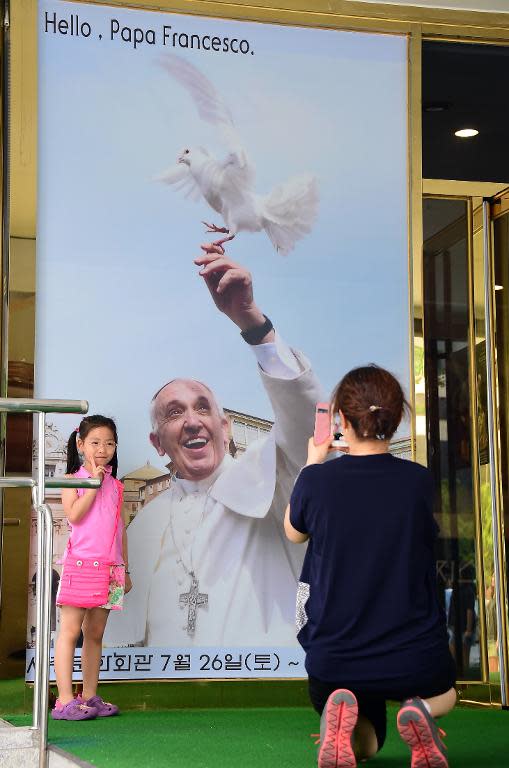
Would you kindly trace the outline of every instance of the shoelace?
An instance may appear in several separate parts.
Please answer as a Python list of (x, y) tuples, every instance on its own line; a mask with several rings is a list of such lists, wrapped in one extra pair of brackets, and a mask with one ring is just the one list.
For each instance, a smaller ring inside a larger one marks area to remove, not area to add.
[[(443, 743), (444, 738), (448, 737), (447, 736), (447, 734), (444, 730), (437, 726), (438, 732), (440, 737)], [(444, 747), (447, 748), (447, 747), (444, 742)]]

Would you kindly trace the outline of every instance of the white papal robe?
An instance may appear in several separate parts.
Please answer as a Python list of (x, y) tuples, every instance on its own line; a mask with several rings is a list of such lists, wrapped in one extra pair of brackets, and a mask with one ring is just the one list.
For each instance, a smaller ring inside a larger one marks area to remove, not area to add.
[[(279, 338), (278, 344), (259, 345), (254, 350), (259, 361), (258, 369), (273, 407), (275, 424), (268, 436), (253, 442), (239, 459), (233, 459), (228, 454), (210, 478), (197, 482), (175, 479), (169, 488), (141, 510), (128, 528), (129, 566), (134, 587), (124, 600), (124, 611), (111, 613), (105, 637), (105, 645), (140, 644), (155, 647), (200, 646), (284, 646), (295, 644), (295, 593), (306, 548), (289, 543), (283, 529), (284, 514), (296, 476), (306, 460), (307, 440), (313, 431), (315, 403), (323, 399), (320, 387), (306, 360), (299, 352), (285, 350)], [(191, 586), (191, 569), (198, 580), (200, 593), (208, 595), (208, 602), (196, 608), (196, 629), (191, 636), (188, 630), (188, 607), (179, 599)], [(292, 357), (294, 372), (281, 365), (281, 357), (288, 359)], [(270, 375), (269, 370), (284, 375)]]

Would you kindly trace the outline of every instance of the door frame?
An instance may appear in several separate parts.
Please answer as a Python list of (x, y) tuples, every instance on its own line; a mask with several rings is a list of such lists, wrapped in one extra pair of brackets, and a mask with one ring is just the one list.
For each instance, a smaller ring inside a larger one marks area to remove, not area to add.
[[(482, 680), (458, 681), (461, 701), (507, 707), (509, 703), (509, 635), (507, 601), (507, 586), (505, 580), (507, 554), (503, 532), (503, 507), (500, 493), (501, 449), (499, 437), (498, 378), (495, 344), (493, 245), (493, 219), (509, 210), (509, 183), (422, 179), (422, 198), (465, 200), (468, 206), (468, 255), (469, 349), (470, 370), (469, 381), (471, 407), (470, 412), (471, 454), (475, 527), (476, 561)], [(483, 537), (483, 525), (480, 488), (478, 432), (477, 428), (479, 395), (475, 366), (476, 328), (485, 328), (488, 407), (488, 420), (490, 439), (490, 473), (491, 531)], [(500, 680), (490, 673), (488, 664), (485, 601), (485, 576), (483, 564), (487, 554), (493, 558), (495, 565), (495, 592), (499, 646), (499, 658)], [(419, 273), (420, 287), (419, 295), (424, 299), (422, 250), (419, 262), (413, 269)], [(505, 193), (503, 208), (498, 207), (495, 217), (491, 213), (492, 203)], [(426, 329), (421, 308), (420, 343), (424, 343)], [(474, 245), (474, 236), (482, 234), (482, 259), (479, 259), (479, 245)]]

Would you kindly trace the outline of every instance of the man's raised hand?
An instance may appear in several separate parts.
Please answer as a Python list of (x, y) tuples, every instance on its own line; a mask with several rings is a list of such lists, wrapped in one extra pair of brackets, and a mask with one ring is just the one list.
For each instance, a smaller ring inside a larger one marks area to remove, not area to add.
[(225, 314), (243, 331), (263, 324), (266, 318), (254, 302), (252, 279), (250, 272), (227, 257), (224, 253), (223, 249), (212, 244), (200, 246), (205, 253), (193, 262), (202, 268), (199, 273), (203, 278), (214, 301), (219, 310)]

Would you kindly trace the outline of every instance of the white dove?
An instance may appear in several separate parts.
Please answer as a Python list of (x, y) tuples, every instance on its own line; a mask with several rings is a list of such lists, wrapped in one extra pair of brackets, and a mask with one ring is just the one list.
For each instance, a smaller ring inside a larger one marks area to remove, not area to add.
[(225, 237), (213, 243), (223, 248), (224, 243), (233, 239), (239, 231), (259, 232), (264, 229), (277, 252), (286, 255), (293, 249), (297, 241), (309, 232), (316, 218), (318, 206), (318, 187), (316, 178), (309, 174), (296, 176), (276, 186), (268, 195), (262, 196), (254, 191), (255, 172), (240, 142), (229, 110), (211, 83), (194, 65), (174, 54), (165, 54), (159, 61), (162, 67), (187, 90), (194, 102), (200, 117), (220, 130), (229, 151), (221, 161), (202, 147), (191, 147), (183, 149), (175, 164), (156, 179), (175, 186), (197, 201), (202, 196), (213, 210), (221, 215), (225, 226), (221, 227), (203, 222), (210, 232), (225, 233)]

